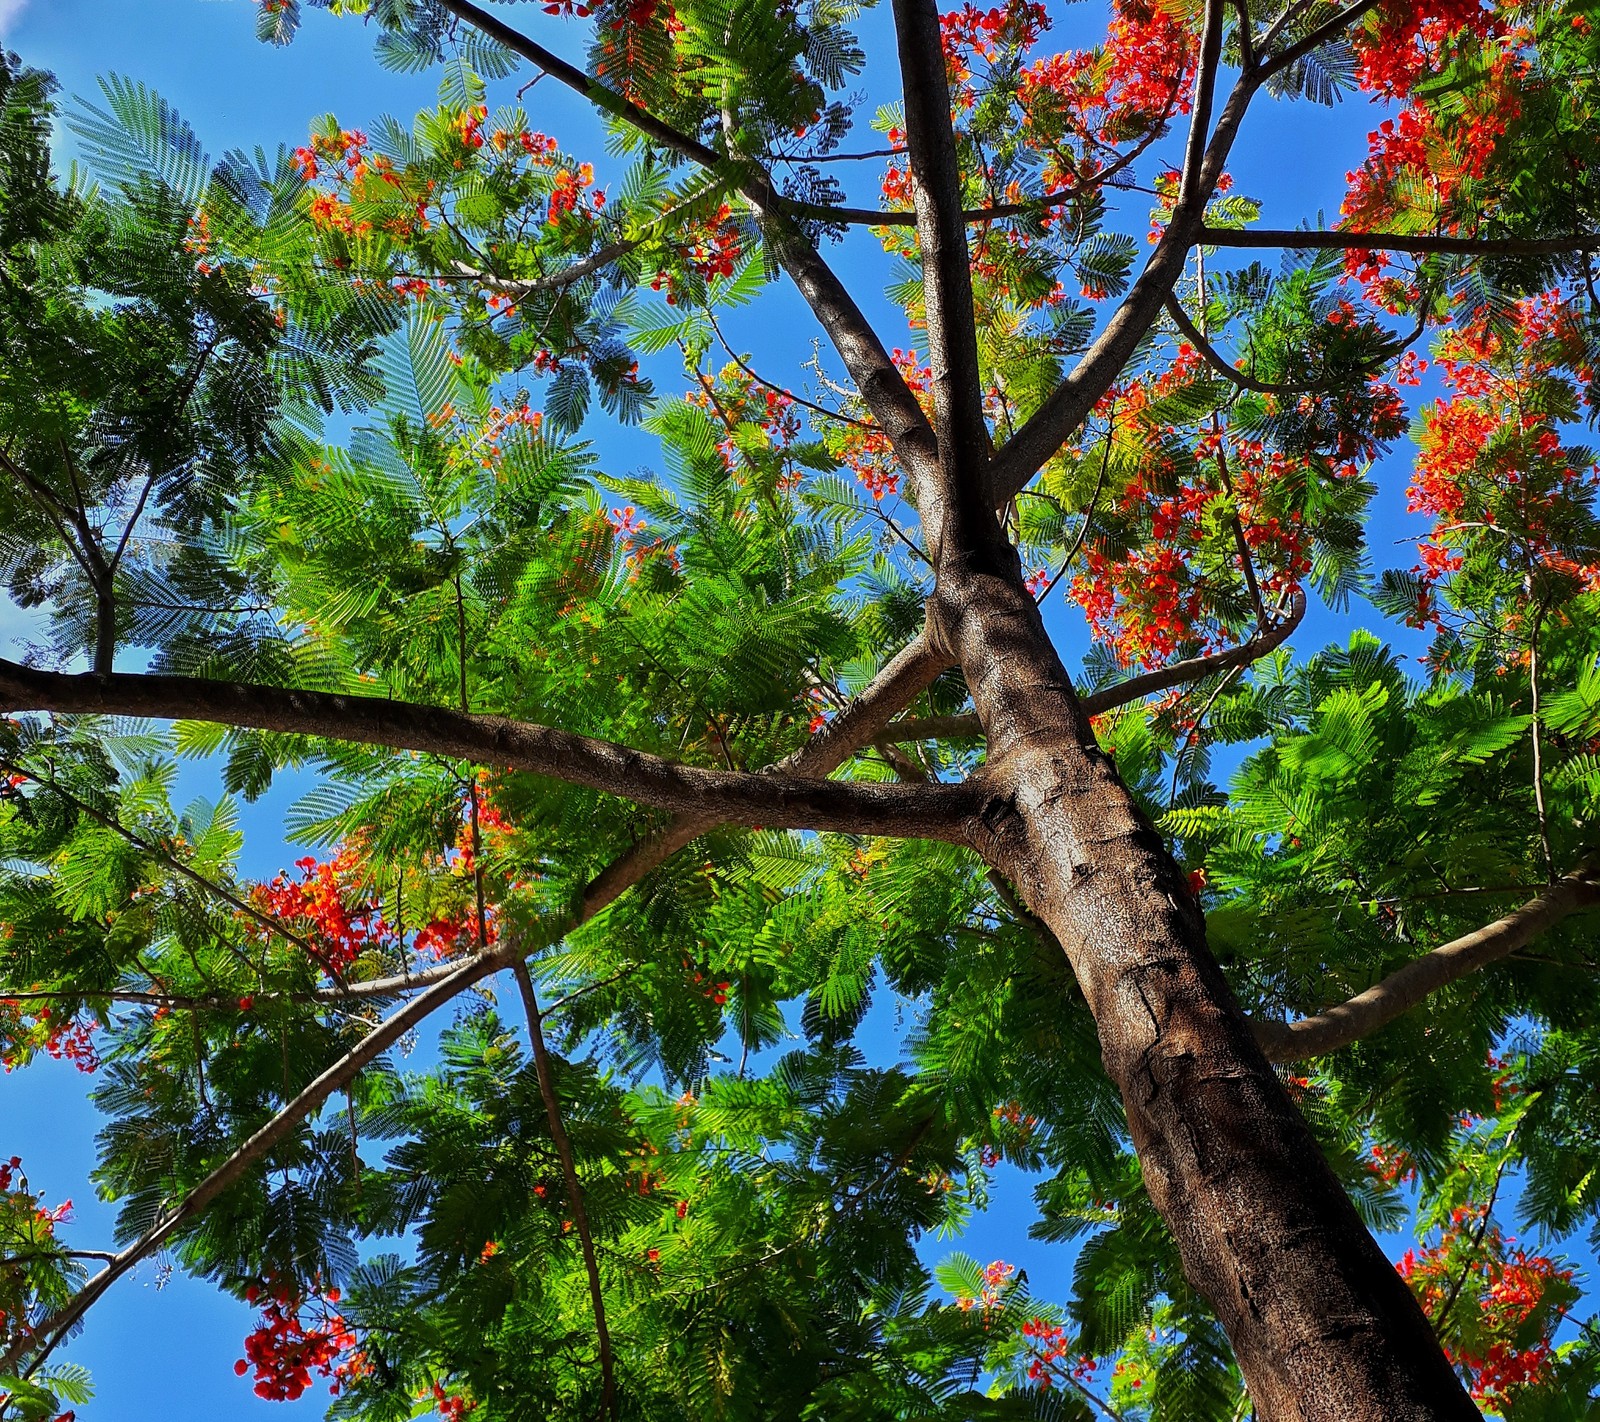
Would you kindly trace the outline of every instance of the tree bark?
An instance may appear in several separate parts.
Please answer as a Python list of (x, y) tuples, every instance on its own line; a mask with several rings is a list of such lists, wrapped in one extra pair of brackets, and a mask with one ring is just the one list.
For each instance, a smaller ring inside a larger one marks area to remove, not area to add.
[(973, 574), (946, 578), (936, 601), (941, 629), (960, 661), (988, 738), (987, 799), (973, 827), (973, 843), (1063, 944), (1097, 1023), (1106, 1068), (1122, 1095), (1150, 1197), (1174, 1235), (1188, 1279), (1209, 1302), (1230, 1338), (1261, 1422), (1430, 1422), (1479, 1417), (1445, 1357), (1419, 1304), (1366, 1229), (1275, 1074), (1206, 944), (1203, 917), (1177, 865), (1097, 747), (1067, 675), (1015, 570), (1012, 550), (996, 546)]
[(109, 675), (114, 669), (117, 638), (117, 612), (113, 576), (107, 572), (104, 580), (95, 587), (95, 636), (92, 663), (92, 671), (98, 675)]

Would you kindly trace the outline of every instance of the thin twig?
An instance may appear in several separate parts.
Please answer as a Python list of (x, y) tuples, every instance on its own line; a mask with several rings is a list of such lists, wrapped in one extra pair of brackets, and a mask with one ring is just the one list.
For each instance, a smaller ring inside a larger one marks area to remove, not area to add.
[(525, 1009), (538, 1080), (552, 1137), (561, 1164), (574, 1223), (579, 1239), (586, 1269), (598, 1343), (602, 1378), (601, 1417), (615, 1417), (612, 1343), (606, 1321), (603, 1291), (582, 1189), (555, 1088), (542, 1027), (542, 1015), (526, 962), (519, 959), (513, 968)]

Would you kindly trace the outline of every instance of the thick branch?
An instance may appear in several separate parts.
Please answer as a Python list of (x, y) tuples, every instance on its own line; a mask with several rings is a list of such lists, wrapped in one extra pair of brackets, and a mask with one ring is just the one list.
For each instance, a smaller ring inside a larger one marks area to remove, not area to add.
[[(909, 163), (923, 282), (942, 487), (937, 491), (939, 503), (950, 503), (964, 523), (969, 515), (994, 523), (986, 492), (990, 440), (984, 416), (969, 250), (961, 204), (962, 180), (950, 113), (950, 97), (937, 8), (933, 0), (894, 0), (894, 18), (903, 83)], [(920, 489), (919, 507), (929, 528), (930, 552), (939, 556), (941, 519), (930, 506), (932, 490)], [(980, 529), (967, 528), (967, 539), (980, 535)]]
[(1504, 917), (1445, 944), (1398, 969), (1367, 990), (1328, 1010), (1293, 1022), (1254, 1022), (1254, 1032), (1268, 1058), (1275, 1062), (1290, 1062), (1323, 1055), (1352, 1044), (1397, 1019), (1437, 990), (1505, 958), (1573, 914), (1600, 904), (1600, 856), (1589, 856), (1577, 869)]
[(1440, 234), (1410, 234), (1390, 231), (1258, 229), (1235, 230), (1203, 227), (1198, 240), (1213, 247), (1360, 250), (1393, 250), (1421, 254), (1436, 253), (1478, 256), (1527, 255), (1560, 255), (1600, 250), (1600, 234), (1575, 234), (1546, 238), (1474, 238)]
[(598, 249), (592, 254), (554, 272), (531, 278), (506, 277), (461, 263), (456, 264), (455, 275), (478, 284), (490, 291), (519, 300), (544, 291), (561, 290), (598, 272), (635, 250), (644, 238), (622, 239)]
[[(37, 1330), (38, 1350), (22, 1339), (0, 1361), (0, 1373), (11, 1371), (21, 1357), (33, 1352), (31, 1367), (36, 1369), (112, 1284), (199, 1214), (333, 1093), (347, 1086), (363, 1068), (432, 1012), (478, 981), (522, 960), (531, 947), (504, 943), (489, 952), (418, 974), (355, 986), (352, 993), (400, 992), (427, 984), (427, 991), (400, 1008), (257, 1131), (158, 1224), (126, 1248), (67, 1305)], [(948, 663), (921, 634), (892, 658), (854, 701), (779, 766), (789, 775), (825, 776), (879, 733), (888, 720), (931, 684)], [(613, 862), (587, 886), (569, 920), (550, 925), (543, 938), (550, 942), (593, 917), (680, 848), (716, 822), (679, 815), (659, 834)]]
[[(1130, 678), (1080, 697), (1080, 704), (1086, 717), (1102, 714), (1188, 682), (1245, 666), (1281, 646), (1292, 634), (1304, 617), (1307, 604), (1304, 592), (1297, 592), (1285, 617), (1267, 631), (1238, 646), (1171, 664)], [(901, 742), (982, 737), (984, 728), (975, 712), (956, 715), (903, 719), (890, 722), (876, 738), (883, 741)]]
[[(1194, 181), (1185, 183), (1183, 200), (1176, 208), (1152, 256), (1101, 334), (1064, 379), (997, 453), (991, 466), (991, 494), (998, 505), (1020, 490), (1074, 433), (1114, 381), (1156, 319), (1167, 296), (1182, 271), (1190, 248), (1204, 231), (1205, 205), (1220, 175), (1259, 80), (1243, 75), (1235, 84), (1205, 148)], [(1207, 7), (1207, 39), (1219, 22), (1221, 0), (1211, 0)], [(1214, 81), (1214, 75), (1202, 73), (1197, 81), (1204, 93)], [(1215, 49), (1208, 44), (1204, 51), (1215, 67)]]
[(1215, 0), (1206, 1), (1190, 126), (1186, 141), (1184, 162), (1181, 171), (1177, 208), (1187, 212), (1203, 207), (1210, 194), (1202, 181), (1221, 52), (1223, 21), (1223, 5)]
[(317, 736), (435, 754), (535, 773), (659, 808), (749, 825), (951, 838), (977, 793), (956, 788), (849, 784), (773, 772), (745, 774), (692, 767), (612, 743), (532, 723), (401, 702), (173, 676), (125, 674), (81, 675), (47, 672), (0, 660), (0, 708), (7, 710), (193, 719), (276, 732)]

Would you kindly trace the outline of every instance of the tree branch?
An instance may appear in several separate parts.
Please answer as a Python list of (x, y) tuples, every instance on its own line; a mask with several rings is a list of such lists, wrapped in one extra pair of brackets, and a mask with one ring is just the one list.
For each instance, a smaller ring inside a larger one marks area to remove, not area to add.
[(555, 1088), (542, 1027), (542, 1014), (525, 961), (519, 959), (513, 969), (524, 1006), (538, 1081), (553, 1142), (562, 1167), (567, 1194), (586, 1269), (598, 1343), (602, 1378), (600, 1417), (615, 1416), (612, 1346), (606, 1319), (603, 1291), (583, 1191), (577, 1173), (575, 1160)]
[(1255, 1033), (1268, 1059), (1275, 1062), (1290, 1062), (1331, 1053), (1373, 1033), (1403, 1015), (1434, 992), (1504, 958), (1572, 915), (1600, 903), (1600, 855), (1589, 855), (1573, 871), (1506, 916), (1447, 943), (1401, 967), (1364, 992), (1318, 1014), (1292, 1022), (1253, 1022)]
[[(1236, 647), (1171, 664), (1127, 679), (1106, 688), (1083, 695), (1079, 700), (1085, 716), (1099, 715), (1185, 683), (1247, 665), (1283, 645), (1302, 621), (1307, 605), (1304, 593), (1297, 591), (1285, 617), (1267, 631)], [(975, 712), (955, 715), (904, 719), (890, 722), (876, 739), (897, 742), (982, 737), (983, 728)]]
[[(480, 980), (520, 961), (534, 948), (507, 942), (486, 953), (418, 975), (354, 986), (353, 992), (402, 991), (427, 983), (427, 990), (394, 1013), (249, 1138), (158, 1224), (115, 1256), (113, 1262), (35, 1332), (43, 1341), (29, 1365), (34, 1372), (110, 1286), (200, 1213), (329, 1096), (346, 1086), (390, 1045), (441, 1006)], [(933, 681), (948, 663), (923, 634), (897, 653), (849, 706), (778, 765), (785, 773), (798, 776), (824, 776), (877, 735), (887, 721)], [(680, 814), (661, 831), (612, 863), (586, 886), (571, 917), (549, 922), (541, 940), (550, 943), (589, 920), (676, 851), (715, 825), (715, 821)], [(0, 1360), (0, 1374), (11, 1371), (30, 1350), (27, 1340), (19, 1340)]]
[[(1184, 202), (1178, 205), (1153, 254), (1102, 332), (1070, 372), (996, 454), (991, 465), (991, 495), (998, 506), (1014, 496), (1060, 448), (1082, 424), (1144, 338), (1184, 266), (1189, 249), (1204, 231), (1205, 205), (1215, 186), (1259, 81), (1245, 75), (1235, 82), (1200, 161), (1197, 180), (1184, 185)], [(1207, 35), (1220, 26), (1221, 0), (1207, 0)], [(1201, 87), (1215, 81), (1201, 74)], [(1207, 49), (1215, 67), (1214, 49)]]
[(1474, 238), (1440, 234), (1410, 234), (1390, 231), (1258, 229), (1239, 230), (1202, 227), (1198, 239), (1207, 245), (1242, 248), (1393, 250), (1420, 254), (1437, 253), (1477, 256), (1516, 255), (1560, 255), (1600, 250), (1600, 234), (1576, 234), (1546, 238)]
[(498, 295), (519, 299), (546, 291), (561, 290), (605, 268), (637, 248), (643, 242), (642, 237), (614, 242), (557, 271), (536, 278), (516, 278), (506, 277), (457, 262), (454, 275), (459, 278), (475, 282)]
[[(305, 938), (284, 926), (280, 920), (257, 909), (226, 887), (204, 876), (173, 854), (125, 827), (116, 817), (99, 810), (63, 787), (53, 778), (42, 776), (22, 763), (0, 756), (0, 769), (26, 777), (34, 783), (50, 790), (82, 814), (111, 831), (135, 847), (164, 863), (207, 893), (221, 900), (236, 912), (250, 919), (270, 933), (280, 937), (297, 947), (315, 962), (325, 965), (322, 953)], [(246, 966), (256, 967), (246, 959)]]
[(1229, 364), (1188, 316), (1175, 296), (1169, 293), (1165, 301), (1167, 313), (1186, 341), (1190, 343), (1214, 371), (1241, 389), (1263, 394), (1283, 396), (1324, 393), (1337, 388), (1336, 382), (1324, 381), (1301, 385), (1261, 381)]
[(610, 742), (531, 723), (402, 702), (166, 675), (53, 673), (0, 660), (0, 708), (7, 710), (196, 719), (275, 732), (310, 735), (435, 754), (535, 773), (659, 808), (748, 825), (951, 838), (979, 792), (955, 786), (920, 787), (856, 784), (803, 778), (777, 770), (750, 774), (694, 768)]
[(1176, 207), (1184, 211), (1202, 210), (1210, 191), (1203, 183), (1203, 172), (1220, 61), (1223, 24), (1223, 4), (1218, 0), (1206, 0), (1190, 126), (1187, 136)]
[(634, 128), (647, 138), (711, 171), (727, 176), (732, 168), (738, 190), (755, 210), (763, 236), (822, 324), (868, 408), (914, 479), (927, 477), (936, 458), (933, 434), (918, 402), (852, 296), (798, 226), (768, 174), (752, 158), (720, 154), (693, 136), (684, 134), (469, 0), (439, 0), (441, 6), (524, 58), (610, 116)]
[(0, 1359), (0, 1374), (11, 1373), (22, 1358), (31, 1354), (28, 1373), (34, 1372), (113, 1283), (170, 1240), (230, 1187), (239, 1182), (259, 1159), (285, 1139), (331, 1095), (341, 1089), (409, 1030), (473, 983), (510, 964), (519, 950), (505, 949), (462, 963), (454, 973), (389, 1016), (358, 1044), (314, 1080), (241, 1144), (156, 1224), (123, 1249), (62, 1308), (52, 1315), (29, 1337), (41, 1340), (35, 1349), (28, 1338), (18, 1339)]
[(926, 526), (928, 549), (938, 563), (946, 514), (956, 514), (964, 547), (995, 533), (993, 507), (987, 497), (987, 471), (991, 447), (982, 401), (983, 381), (979, 357), (969, 251), (961, 205), (962, 180), (951, 119), (948, 80), (936, 0), (894, 0), (893, 9), (905, 104), (908, 157), (922, 274), (939, 458), (937, 487), (920, 484), (918, 506)]
[(1278, 54), (1263, 58), (1250, 74), (1258, 82), (1262, 82), (1333, 40), (1364, 14), (1375, 7), (1379, 0), (1358, 0), (1353, 4), (1339, 12)]

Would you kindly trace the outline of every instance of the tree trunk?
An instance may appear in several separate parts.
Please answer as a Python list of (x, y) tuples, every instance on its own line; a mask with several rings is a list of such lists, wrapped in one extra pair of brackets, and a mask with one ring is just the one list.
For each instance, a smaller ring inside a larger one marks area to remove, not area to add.
[(942, 568), (933, 622), (963, 668), (988, 738), (987, 799), (973, 842), (1063, 943), (1097, 1024), (1106, 1069), (1119, 1088), (1152, 1200), (1175, 1237), (1187, 1278), (1213, 1308), (1233, 1344), (1260, 1422), (1417, 1422), (1480, 1417), (1437, 1342), (1419, 1304), (1367, 1231), (1261, 1050), (1205, 941), (1203, 917), (1175, 862), (1098, 747), (1031, 598), (1024, 592), (1010, 548), (994, 542), (964, 568)]
[(109, 675), (114, 669), (117, 634), (117, 611), (113, 578), (108, 573), (103, 581), (95, 587), (95, 641), (92, 659), (92, 670), (98, 675)]

